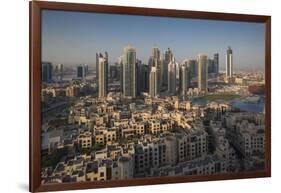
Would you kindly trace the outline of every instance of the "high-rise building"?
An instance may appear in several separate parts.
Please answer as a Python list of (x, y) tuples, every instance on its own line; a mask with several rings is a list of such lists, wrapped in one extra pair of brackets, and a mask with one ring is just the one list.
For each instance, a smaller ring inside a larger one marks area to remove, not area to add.
[(119, 81), (120, 79), (120, 67), (119, 63), (115, 63), (114, 65), (109, 66), (109, 73), (110, 77), (112, 80), (116, 80)]
[(98, 75), (99, 73), (98, 80), (98, 94), (99, 98), (102, 98), (107, 96), (108, 88), (108, 55), (106, 51), (104, 56), (101, 54), (98, 55), (98, 60), (97, 58), (98, 64)]
[(208, 59), (207, 55), (201, 54), (199, 54), (198, 57), (198, 87), (200, 91), (202, 91), (207, 92), (208, 88)]
[(208, 74), (212, 74), (216, 71), (215, 70), (214, 60), (210, 59), (207, 60), (208, 64)]
[(151, 97), (155, 97), (158, 96), (158, 80), (157, 78), (158, 74), (157, 70), (158, 71), (157, 67), (154, 67), (154, 65), (151, 69), (149, 79), (149, 93)]
[(160, 59), (160, 52), (159, 48), (155, 47), (153, 48), (152, 49), (152, 54), (153, 58)]
[(181, 95), (185, 95), (187, 91), (190, 86), (190, 75), (189, 68), (186, 64), (182, 64), (180, 67), (179, 74), (179, 90)]
[(233, 53), (231, 47), (228, 47), (226, 57), (226, 77), (230, 77), (230, 79), (233, 75)]
[(141, 92), (148, 92), (149, 90), (149, 66), (145, 64), (143, 64), (141, 65), (140, 76), (140, 83), (141, 81), (140, 88)]
[(77, 78), (78, 78), (84, 81), (86, 77), (86, 65), (84, 64), (80, 64), (82, 65), (78, 65), (77, 68)]
[(130, 45), (126, 47), (125, 47), (123, 52), (122, 65), (122, 86), (121, 84), (123, 96), (130, 97), (136, 97), (136, 85), (137, 81), (136, 76), (136, 50), (132, 47)]
[(213, 58), (214, 62), (215, 70), (215, 74), (218, 75), (219, 73), (219, 54), (217, 53), (214, 54), (214, 60)]
[(64, 71), (63, 64), (58, 64), (58, 67), (60, 75), (60, 80), (64, 79), (63, 78)]
[(51, 62), (43, 62), (41, 63), (42, 67), (41, 74), (42, 74), (41, 76), (42, 82), (47, 83), (52, 81), (52, 79), (53, 67)]
[(99, 69), (99, 63), (98, 59), (100, 55), (100, 53), (96, 53), (96, 84), (98, 88), (99, 82), (98, 84), (99, 76), (98, 78), (99, 73), (98, 75)]
[(154, 61), (156, 60), (160, 60), (160, 52), (159, 48), (155, 47), (153, 48), (152, 49), (152, 57)]
[(55, 68), (54, 72), (56, 77), (56, 81), (60, 80), (60, 82), (63, 78), (63, 64), (57, 64), (55, 67)]
[(163, 67), (162, 80), (162, 85), (164, 86), (168, 86), (168, 66), (170, 62), (171, 62), (173, 58), (173, 54), (171, 49), (169, 47), (165, 52), (163, 59), (163, 65), (162, 63)]
[(86, 77), (89, 73), (89, 69), (87, 64), (84, 64), (85, 71), (85, 75)]
[[(158, 72), (157, 77), (158, 85), (163, 85), (162, 84), (162, 78), (160, 77), (163, 77), (163, 65), (162, 61), (160, 57), (160, 52), (159, 48), (155, 47), (153, 48), (152, 49), (152, 55), (149, 60), (149, 63), (150, 71), (152, 67), (156, 67), (157, 69), (157, 74)], [(159, 86), (158, 87), (158, 92), (160, 92), (161, 87)]]
[(139, 96), (141, 92), (141, 83), (142, 85), (141, 78), (141, 73), (142, 61), (137, 59), (136, 66), (136, 95)]
[(171, 94), (175, 94), (176, 92), (176, 65), (175, 58), (173, 58), (171, 62), (168, 65), (168, 92)]
[(190, 60), (192, 59), (186, 61), (187, 65), (189, 68), (190, 74), (190, 78), (193, 78), (197, 77), (198, 73), (197, 74), (198, 70), (198, 65), (196, 60)]
[(121, 55), (118, 60), (118, 62), (120, 65), (120, 91), (123, 95), (123, 55)]

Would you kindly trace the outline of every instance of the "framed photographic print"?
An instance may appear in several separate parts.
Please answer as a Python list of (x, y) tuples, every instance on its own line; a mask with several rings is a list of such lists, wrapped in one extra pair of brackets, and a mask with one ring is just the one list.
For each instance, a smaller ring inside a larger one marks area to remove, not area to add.
[(267, 177), (271, 176), (271, 16), (205, 12), (144, 8), (50, 2), (30, 1), (30, 191), (34, 192), (156, 184), (217, 180)]

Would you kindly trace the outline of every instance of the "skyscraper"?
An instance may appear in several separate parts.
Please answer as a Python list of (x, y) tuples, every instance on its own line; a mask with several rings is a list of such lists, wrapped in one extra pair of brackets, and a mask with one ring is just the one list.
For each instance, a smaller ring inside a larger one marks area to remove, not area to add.
[(213, 60), (209, 58), (207, 61), (208, 61), (208, 74), (212, 74), (216, 71), (215, 70), (214, 60)]
[(181, 95), (185, 95), (187, 91), (190, 86), (190, 75), (189, 68), (186, 64), (182, 64), (180, 67), (179, 74), (179, 90)]
[(99, 54), (97, 59), (98, 63), (98, 94), (99, 98), (102, 98), (107, 96), (108, 88), (108, 55), (106, 51), (104, 56), (101, 54)]
[(175, 94), (176, 92), (176, 65), (175, 58), (173, 58), (171, 62), (168, 65), (168, 92), (171, 94)]
[(60, 80), (64, 79), (63, 78), (63, 75), (64, 71), (63, 64), (58, 64), (58, 68), (60, 76)]
[(60, 81), (59, 80), (61, 81), (63, 77), (63, 64), (57, 64), (55, 67), (54, 73), (56, 77), (56, 81)]
[(99, 68), (98, 70), (99, 67), (98, 62), (99, 64), (98, 60), (100, 53), (96, 53), (96, 81), (97, 88), (98, 90), (98, 85), (99, 85), (98, 81), (99, 79), (98, 74)]
[(125, 47), (123, 52), (122, 65), (122, 83), (121, 88), (122, 86), (122, 92), (124, 96), (129, 97), (136, 97), (136, 54), (136, 50), (132, 47), (130, 45), (126, 47)]
[(155, 61), (160, 60), (160, 52), (159, 48), (155, 47), (153, 48), (152, 49), (152, 57), (154, 61), (157, 60)]
[(112, 80), (120, 80), (120, 67), (119, 63), (115, 63), (114, 65), (109, 66), (109, 75)]
[(158, 69), (157, 68), (153, 66), (151, 69), (149, 79), (149, 93), (151, 97), (155, 97), (158, 96), (158, 80), (157, 82), (158, 71), (157, 73)]
[(152, 67), (156, 67), (157, 69), (157, 74), (158, 72), (157, 76), (158, 86), (159, 84), (158, 88), (158, 92), (160, 92), (161, 87), (159, 86), (162, 85), (162, 78), (161, 78), (163, 75), (163, 66), (160, 56), (160, 52), (159, 48), (155, 47), (153, 47), (152, 50), (152, 55), (149, 60), (150, 71)]
[(86, 76), (86, 65), (84, 64), (80, 64), (82, 65), (78, 65), (77, 68), (77, 78), (78, 78), (84, 81)]
[(166, 52), (165, 50), (165, 53), (163, 59), (163, 65), (162, 63), (163, 67), (162, 80), (162, 85), (164, 86), (168, 86), (168, 66), (171, 61), (172, 61), (173, 55), (172, 51), (169, 47)]
[(87, 76), (89, 72), (88, 65), (86, 64), (84, 64), (85, 72), (85, 76)]
[(136, 95), (139, 96), (141, 92), (141, 83), (142, 85), (141, 78), (141, 73), (142, 61), (137, 59), (136, 64)]
[(194, 78), (197, 77), (198, 73), (197, 74), (198, 70), (198, 65), (196, 60), (190, 60), (192, 59), (188, 60), (187, 61), (187, 65), (189, 68), (190, 74), (190, 78)]
[(213, 58), (214, 61), (215, 71), (216, 77), (219, 73), (219, 54), (217, 53), (214, 54), (214, 60)]
[(141, 92), (148, 92), (149, 90), (149, 66), (145, 64), (143, 64), (141, 65), (140, 82), (141, 82), (140, 87)]
[(42, 82), (47, 83), (52, 81), (52, 79), (53, 67), (51, 62), (42, 62), (41, 65), (42, 65), (41, 76)]
[(233, 75), (233, 55), (231, 47), (228, 47), (226, 57), (226, 77), (230, 77), (230, 79)]
[(202, 91), (207, 92), (208, 88), (208, 60), (207, 55), (201, 54), (199, 54), (198, 57), (198, 87), (200, 91)]

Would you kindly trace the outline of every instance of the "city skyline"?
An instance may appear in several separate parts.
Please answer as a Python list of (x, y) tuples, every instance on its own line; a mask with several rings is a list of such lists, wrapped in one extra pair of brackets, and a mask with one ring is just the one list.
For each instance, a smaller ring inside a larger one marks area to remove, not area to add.
[[(73, 67), (79, 64), (84, 63), (88, 64), (90, 68), (94, 68), (96, 60), (95, 53), (107, 51), (109, 56), (109, 65), (117, 61), (122, 54), (123, 48), (130, 43), (136, 50), (136, 58), (147, 64), (153, 47), (159, 47), (161, 58), (168, 47), (170, 47), (177, 61), (181, 63), (185, 59), (195, 59), (199, 53), (205, 53), (208, 57), (212, 58), (214, 53), (219, 53), (220, 70), (225, 70), (226, 57), (226, 48), (231, 45), (233, 52), (235, 71), (244, 70), (264, 70), (264, 34), (265, 28), (263, 24), (254, 23), (205, 20), (186, 19), (159, 17), (136, 16), (109, 14), (86, 13), (74, 12), (62, 12), (46, 10), (42, 14), (42, 60), (51, 62), (55, 64), (62, 63), (66, 67)], [(126, 25), (135, 30), (126, 30)], [(123, 22), (114, 22), (116, 20)]]
[[(257, 65), (264, 59), (264, 28), (261, 24), (168, 18), (68, 12), (43, 11), (42, 33), (41, 90), (41, 184), (119, 180), (171, 176), (182, 176), (191, 175), (200, 176), (217, 174), (262, 171), (266, 168), (265, 152), (266, 148), (265, 121), (266, 88), (264, 64)], [(253, 68), (253, 72), (244, 69)], [(117, 65), (109, 65), (116, 61)]]

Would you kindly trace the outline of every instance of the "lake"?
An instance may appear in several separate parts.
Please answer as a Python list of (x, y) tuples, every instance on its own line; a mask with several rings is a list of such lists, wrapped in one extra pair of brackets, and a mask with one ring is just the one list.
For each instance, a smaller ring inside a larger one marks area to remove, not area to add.
[[(232, 104), (233, 107), (239, 109), (243, 111), (251, 112), (262, 113), (264, 112), (265, 104), (265, 98), (262, 96), (260, 96), (260, 100), (257, 102), (249, 102), (245, 100), (236, 99), (231, 101), (217, 100), (211, 100), (213, 101), (222, 102), (227, 102), (231, 104)], [(195, 104), (202, 106), (206, 106), (211, 101), (206, 99), (202, 98), (194, 98), (193, 100), (192, 98), (192, 103)]]

